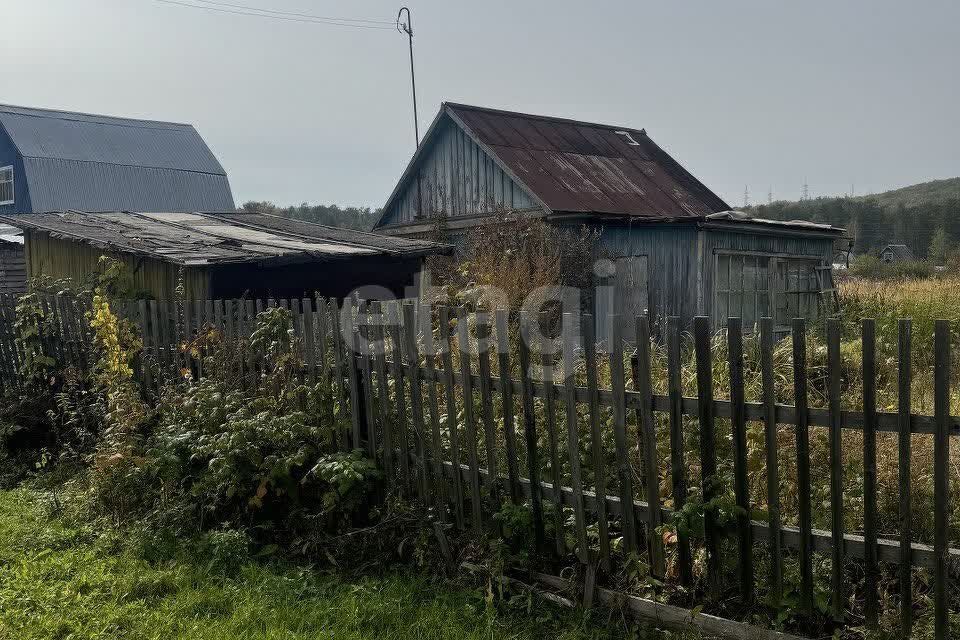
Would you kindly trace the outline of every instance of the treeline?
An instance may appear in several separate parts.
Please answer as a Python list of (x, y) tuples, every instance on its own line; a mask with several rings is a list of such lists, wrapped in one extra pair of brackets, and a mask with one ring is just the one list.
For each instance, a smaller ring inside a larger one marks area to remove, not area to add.
[(960, 240), (960, 199), (956, 199), (908, 206), (901, 204), (894, 206), (884, 206), (879, 201), (868, 198), (816, 198), (818, 199), (796, 202), (780, 202), (752, 207), (748, 211), (757, 217), (781, 220), (804, 220), (831, 224), (845, 228), (854, 242), (854, 254), (878, 253), (887, 244), (907, 244), (916, 257), (921, 259), (942, 260), (946, 253), (952, 253)]
[(379, 210), (374, 210), (368, 207), (348, 207), (342, 208), (336, 205), (311, 205), (307, 203), (303, 203), (297, 206), (279, 207), (270, 202), (249, 201), (242, 206), (243, 211), (269, 213), (314, 223), (346, 228), (362, 230), (370, 230), (376, 222), (379, 215)]

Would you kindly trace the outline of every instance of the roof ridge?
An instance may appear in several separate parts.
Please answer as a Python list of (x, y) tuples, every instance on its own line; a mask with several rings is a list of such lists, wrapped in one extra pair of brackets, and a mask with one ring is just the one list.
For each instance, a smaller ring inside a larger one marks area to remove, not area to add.
[[(0, 103), (0, 112), (37, 117), (72, 120), (68, 116), (76, 116), (86, 118), (99, 118), (119, 121), (132, 124), (147, 124), (166, 125), (174, 127), (181, 127), (194, 128), (192, 124), (188, 123), (142, 118), (135, 118), (77, 111), (64, 110), (41, 107), (33, 107)], [(20, 113), (12, 110), (22, 110), (33, 113)]]
[(601, 128), (614, 131), (623, 130), (640, 133), (647, 137), (646, 128), (638, 128), (627, 126), (622, 126), (603, 123), (586, 121), (569, 118), (507, 110), (455, 102), (443, 101), (442, 106), (457, 109), (463, 109), (486, 112), (499, 115), (519, 117), (550, 122), (561, 123)]

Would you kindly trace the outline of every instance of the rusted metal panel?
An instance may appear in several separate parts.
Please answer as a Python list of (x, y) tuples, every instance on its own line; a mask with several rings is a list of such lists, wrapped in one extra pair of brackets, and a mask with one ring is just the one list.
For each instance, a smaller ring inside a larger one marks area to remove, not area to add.
[(385, 206), (379, 226), (403, 225), (442, 214), (449, 216), (467, 216), (489, 213), (500, 207), (517, 209), (538, 208), (550, 213), (565, 213), (619, 215), (646, 221), (664, 221), (699, 218), (715, 212), (729, 210), (729, 206), (665, 153), (641, 130), (446, 103)]
[(448, 103), (445, 107), (467, 126), (470, 134), (493, 151), (499, 160), (523, 182), (530, 175), (538, 178), (536, 184), (525, 185), (554, 212), (589, 212), (669, 219), (696, 217), (729, 209), (728, 205), (710, 191), (657, 146), (643, 130), (508, 112)]

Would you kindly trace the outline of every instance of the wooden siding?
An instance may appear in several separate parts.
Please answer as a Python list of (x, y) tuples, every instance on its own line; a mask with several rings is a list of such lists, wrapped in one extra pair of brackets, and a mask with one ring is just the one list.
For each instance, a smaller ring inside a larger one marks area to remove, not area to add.
[(697, 289), (696, 253), (697, 235), (694, 225), (599, 225), (601, 250), (610, 258), (634, 256), (647, 256), (647, 274), (648, 315), (656, 322), (662, 323), (663, 318), (673, 315), (679, 316), (689, 323), (696, 313)]
[(25, 292), (27, 279), (24, 249), (22, 245), (14, 244), (0, 244), (0, 293), (15, 294)]
[(716, 277), (715, 258), (719, 251), (754, 252), (765, 255), (806, 256), (822, 258), (828, 266), (832, 257), (833, 239), (799, 234), (756, 233), (707, 228), (702, 230), (691, 224), (667, 225), (608, 225), (593, 226), (600, 231), (600, 245), (607, 258), (648, 255), (648, 313), (653, 321), (661, 325), (665, 317), (677, 315), (681, 318), (684, 325), (689, 325), (696, 314), (712, 315)]
[[(32, 231), (24, 231), (28, 276), (32, 278), (43, 275), (56, 279), (69, 278), (77, 282), (90, 281), (99, 271), (98, 263), (101, 255), (107, 255), (123, 263), (137, 293), (161, 300), (171, 300), (176, 298), (176, 290), (181, 274), (181, 266), (144, 257), (101, 250), (82, 243), (53, 238), (49, 234)], [(209, 273), (207, 269), (192, 267), (184, 267), (182, 272), (185, 298), (190, 299), (205, 299), (209, 292)]]
[[(449, 217), (456, 217), (493, 213), (500, 207), (512, 210), (537, 208), (538, 206), (526, 189), (513, 180), (459, 127), (447, 120), (434, 138), (431, 149), (421, 158), (417, 170), (408, 181), (383, 220), (383, 225), (409, 224), (418, 220), (417, 213), (422, 201), (423, 218), (432, 218), (444, 214)], [(418, 197), (418, 182), (423, 197)]]

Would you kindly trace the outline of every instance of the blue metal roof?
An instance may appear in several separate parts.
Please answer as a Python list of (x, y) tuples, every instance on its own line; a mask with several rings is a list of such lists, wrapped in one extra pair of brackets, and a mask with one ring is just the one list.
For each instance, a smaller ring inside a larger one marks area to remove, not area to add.
[(71, 209), (90, 211), (122, 210), (181, 211), (234, 209), (234, 203), (225, 171), (198, 133), (191, 125), (0, 105), (0, 126), (22, 159), (32, 212), (40, 212)]

